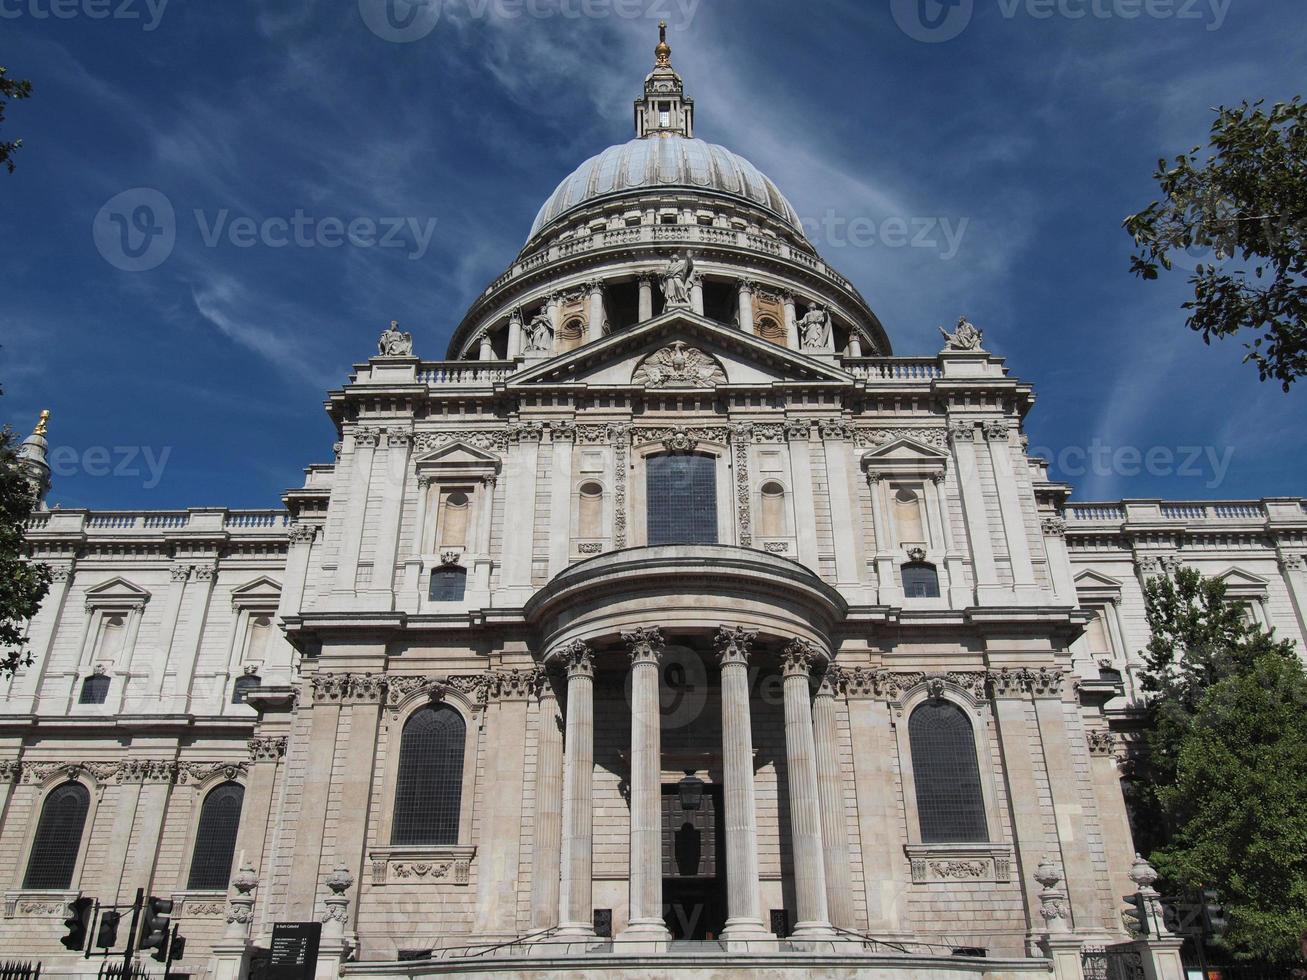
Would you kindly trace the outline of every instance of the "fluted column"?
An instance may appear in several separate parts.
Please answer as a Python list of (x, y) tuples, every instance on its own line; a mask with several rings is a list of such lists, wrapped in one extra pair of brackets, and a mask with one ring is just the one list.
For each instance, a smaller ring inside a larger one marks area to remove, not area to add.
[(589, 301), (587, 331), (587, 342), (601, 341), (606, 332), (605, 286), (603, 280), (597, 280), (587, 284)]
[(592, 801), (594, 730), (593, 708), (594, 654), (584, 642), (577, 640), (564, 647), (558, 654), (567, 671), (567, 692), (562, 819), (562, 871), (560, 887), (561, 934), (581, 937), (594, 935), (592, 859), (593, 816)]
[(843, 685), (842, 669), (832, 664), (826, 670), (813, 703), (814, 730), (821, 829), (824, 845), (823, 849), (827, 899), (831, 923), (843, 929), (853, 929), (856, 925), (852, 893), (852, 881), (847, 826), (844, 804), (843, 779), (838, 750), (837, 697)]
[(629, 900), (628, 925), (621, 938), (660, 941), (671, 938), (662, 919), (660, 703), (659, 698), (660, 659), (665, 644), (659, 628), (643, 628), (621, 634), (629, 648), (632, 662), (631, 759), (630, 771)]
[(822, 659), (811, 642), (796, 639), (787, 646), (783, 654), (783, 692), (789, 797), (797, 918), (793, 938), (829, 938), (833, 935), (828, 912), (818, 793), (818, 785), (809, 680), (811, 670)]
[(559, 892), (563, 783), (563, 740), (558, 711), (557, 695), (548, 675), (542, 670), (537, 677), (539, 698), (536, 809), (536, 833), (534, 845), (531, 894), (531, 925), (533, 930), (553, 928), (559, 924)]
[(690, 285), (691, 308), (694, 313), (700, 316), (705, 316), (704, 295), (704, 286), (702, 274), (695, 272), (691, 276), (689, 285)]
[(748, 280), (741, 280), (738, 285), (738, 325), (740, 330), (750, 334), (754, 333), (754, 284)]
[(639, 298), (638, 319), (641, 324), (653, 318), (653, 279), (651, 275), (646, 274), (639, 277)]
[(748, 671), (749, 655), (756, 633), (740, 627), (732, 628), (722, 627), (717, 634), (716, 643), (721, 663), (721, 688), (727, 881), (727, 921), (721, 937), (728, 942), (764, 938), (769, 935), (762, 919), (759, 887), (756, 810)]
[(795, 297), (791, 294), (785, 294), (783, 298), (786, 335), (786, 344), (788, 348), (796, 351), (800, 350), (800, 344), (797, 325), (798, 321)]

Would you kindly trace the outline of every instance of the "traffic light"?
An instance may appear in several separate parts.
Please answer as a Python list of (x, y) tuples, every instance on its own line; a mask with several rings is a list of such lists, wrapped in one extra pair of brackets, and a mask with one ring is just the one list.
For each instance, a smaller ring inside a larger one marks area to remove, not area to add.
[(170, 919), (173, 908), (173, 901), (150, 896), (145, 904), (139, 949), (143, 950), (150, 949), (155, 951), (150, 955), (159, 962), (166, 962), (169, 932), (171, 924)]
[(1130, 932), (1145, 938), (1150, 934), (1147, 907), (1142, 894), (1136, 893), (1122, 897), (1127, 907), (1122, 915)]
[(1211, 939), (1220, 939), (1228, 932), (1229, 924), (1224, 907), (1220, 904), (1218, 891), (1210, 889), (1202, 891), (1202, 917), (1204, 934)]
[(117, 942), (118, 928), (122, 915), (116, 911), (110, 910), (102, 913), (97, 930), (95, 946), (102, 949), (111, 949)]
[(68, 932), (66, 936), (61, 939), (61, 943), (69, 950), (80, 952), (84, 949), (88, 935), (90, 914), (95, 903), (94, 899), (86, 897), (81, 897), (69, 903), (69, 914), (63, 923)]
[(186, 940), (184, 936), (174, 935), (168, 954), (169, 961), (176, 961), (184, 958)]

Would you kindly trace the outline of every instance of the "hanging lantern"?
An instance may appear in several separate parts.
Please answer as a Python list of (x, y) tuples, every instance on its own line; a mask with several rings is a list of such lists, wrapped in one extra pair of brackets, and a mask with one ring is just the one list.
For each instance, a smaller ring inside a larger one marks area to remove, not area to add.
[(686, 811), (696, 811), (701, 808), (704, 790), (704, 783), (695, 774), (694, 770), (686, 770), (686, 774), (678, 784), (678, 793), (682, 809)]

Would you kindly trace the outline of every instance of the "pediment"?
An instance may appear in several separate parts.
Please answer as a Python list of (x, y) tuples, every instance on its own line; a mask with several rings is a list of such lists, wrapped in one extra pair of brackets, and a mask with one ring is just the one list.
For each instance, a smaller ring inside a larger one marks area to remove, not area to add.
[(282, 586), (279, 582), (267, 576), (261, 576), (233, 589), (231, 595), (234, 607), (276, 605), (280, 600)]
[(933, 461), (943, 463), (949, 459), (948, 453), (940, 449), (909, 438), (899, 438), (869, 451), (862, 456), (864, 463), (907, 462)]
[(565, 384), (582, 384), (599, 387), (634, 387), (657, 391), (708, 391), (722, 386), (817, 382), (852, 384), (854, 379), (834, 363), (799, 353), (681, 309), (537, 364), (509, 379), (508, 388)]
[(115, 577), (86, 590), (85, 600), (88, 607), (138, 606), (143, 605), (152, 597), (150, 592), (121, 577)]
[(1119, 590), (1122, 586), (1121, 581), (1091, 569), (1080, 572), (1074, 578), (1074, 583), (1077, 588), (1110, 588)]
[(1232, 568), (1215, 577), (1224, 583), (1227, 595), (1233, 597), (1258, 597), (1266, 595), (1269, 584), (1266, 579), (1238, 568)]
[(485, 466), (498, 467), (501, 461), (499, 457), (486, 451), (462, 442), (455, 441), (422, 456), (415, 461), (418, 468), (427, 468), (445, 466), (457, 467), (474, 466)]

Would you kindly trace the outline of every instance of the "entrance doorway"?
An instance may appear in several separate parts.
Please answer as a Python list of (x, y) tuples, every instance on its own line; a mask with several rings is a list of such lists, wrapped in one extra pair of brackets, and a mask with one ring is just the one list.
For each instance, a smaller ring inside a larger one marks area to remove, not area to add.
[(724, 833), (720, 786), (706, 786), (698, 810), (685, 810), (682, 805), (677, 784), (662, 787), (662, 848), (664, 915), (665, 923), (674, 940), (707, 940), (719, 937), (727, 919)]

